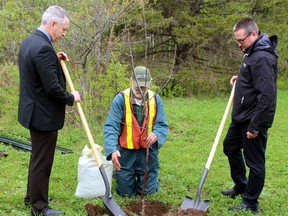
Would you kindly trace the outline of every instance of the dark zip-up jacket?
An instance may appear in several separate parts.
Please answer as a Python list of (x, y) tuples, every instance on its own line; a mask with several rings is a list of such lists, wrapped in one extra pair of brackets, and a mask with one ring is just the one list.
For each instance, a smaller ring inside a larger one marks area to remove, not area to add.
[(249, 123), (248, 131), (256, 135), (264, 127), (270, 128), (272, 125), (276, 108), (276, 95), (277, 89), (276, 85), (277, 73), (277, 65), (278, 55), (276, 46), (278, 41), (277, 36), (268, 37), (267, 35), (261, 33), (259, 37), (248, 49), (245, 53), (242, 63), (239, 70), (236, 85), (232, 115), (232, 122), (236, 124)]

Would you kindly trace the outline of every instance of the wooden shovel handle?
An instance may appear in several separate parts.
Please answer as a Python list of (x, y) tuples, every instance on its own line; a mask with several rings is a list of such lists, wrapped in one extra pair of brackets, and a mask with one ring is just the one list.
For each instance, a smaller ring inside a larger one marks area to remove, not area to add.
[[(82, 124), (83, 127), (89, 142), (91, 148), (94, 156), (96, 160), (99, 169), (102, 164), (102, 162), (99, 155), (97, 150), (94, 145), (95, 144), (91, 133), (86, 119), (83, 112), (80, 102), (76, 102), (77, 110), (81, 120)], [(75, 91), (75, 89), (70, 76), (64, 60), (62, 60), (60, 61), (66, 80), (71, 90), (71, 91)]]
[(224, 127), (225, 123), (231, 107), (233, 101), (235, 89), (236, 83), (236, 81), (235, 81), (232, 89), (230, 95), (227, 106), (226, 107), (223, 117), (221, 122), (217, 133), (211, 150), (205, 168), (209, 170), (213, 158), (218, 144)]

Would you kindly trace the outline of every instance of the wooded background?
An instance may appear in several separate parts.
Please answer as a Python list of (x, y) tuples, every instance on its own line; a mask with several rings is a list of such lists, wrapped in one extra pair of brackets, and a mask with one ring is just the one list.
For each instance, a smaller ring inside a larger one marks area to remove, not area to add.
[[(0, 103), (4, 101), (3, 91), (11, 88), (19, 82), (17, 72), (17, 57), (20, 44), (25, 37), (33, 32), (40, 25), (42, 13), (51, 5), (57, 5), (63, 7), (72, 18), (67, 36), (54, 45), (57, 52), (64, 51), (68, 54), (70, 61), (67, 66), (75, 85), (76, 89), (80, 91), (83, 97), (85, 112), (100, 119), (105, 115), (115, 94), (119, 91), (128, 87), (130, 83), (129, 79), (132, 73), (132, 68), (139, 65), (147, 66), (151, 71), (153, 79), (153, 85), (152, 89), (162, 96), (172, 97), (203, 96), (217, 96), (230, 91), (231, 87), (229, 83), (231, 76), (237, 73), (243, 54), (234, 41), (232, 28), (239, 19), (245, 17), (253, 18), (257, 23), (260, 30), (270, 36), (277, 35), (279, 39), (279, 72), (278, 87), (287, 88), (287, 70), (288, 15), (287, 10), (288, 0), (145, 0), (84, 0), (45, 1), (41, 0), (2, 0), (0, 15), (0, 24), (1, 28), (0, 37), (0, 73), (1, 77), (0, 86)], [(7, 80), (7, 73), (15, 73), (13, 80)]]

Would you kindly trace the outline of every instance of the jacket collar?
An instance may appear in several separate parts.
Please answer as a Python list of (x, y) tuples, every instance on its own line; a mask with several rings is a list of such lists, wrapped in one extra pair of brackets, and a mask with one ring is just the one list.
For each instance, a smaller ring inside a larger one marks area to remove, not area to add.
[(44, 38), (51, 44), (52, 44), (52, 43), (46, 35), (41, 31), (37, 29), (35, 32), (35, 34)]

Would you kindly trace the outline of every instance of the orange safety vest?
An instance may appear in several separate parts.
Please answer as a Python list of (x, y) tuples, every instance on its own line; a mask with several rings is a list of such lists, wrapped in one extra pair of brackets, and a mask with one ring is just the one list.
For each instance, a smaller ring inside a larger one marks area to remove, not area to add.
[(131, 96), (130, 88), (129, 88), (121, 92), (124, 96), (125, 109), (124, 114), (122, 132), (119, 138), (119, 143), (122, 148), (130, 149), (134, 149), (147, 148), (147, 144), (146, 139), (148, 134), (152, 132), (153, 126), (155, 120), (156, 112), (156, 102), (155, 93), (149, 90), (148, 91), (148, 99), (145, 105), (145, 116), (142, 127), (140, 127), (138, 122), (136, 118), (133, 113), (132, 97)]

